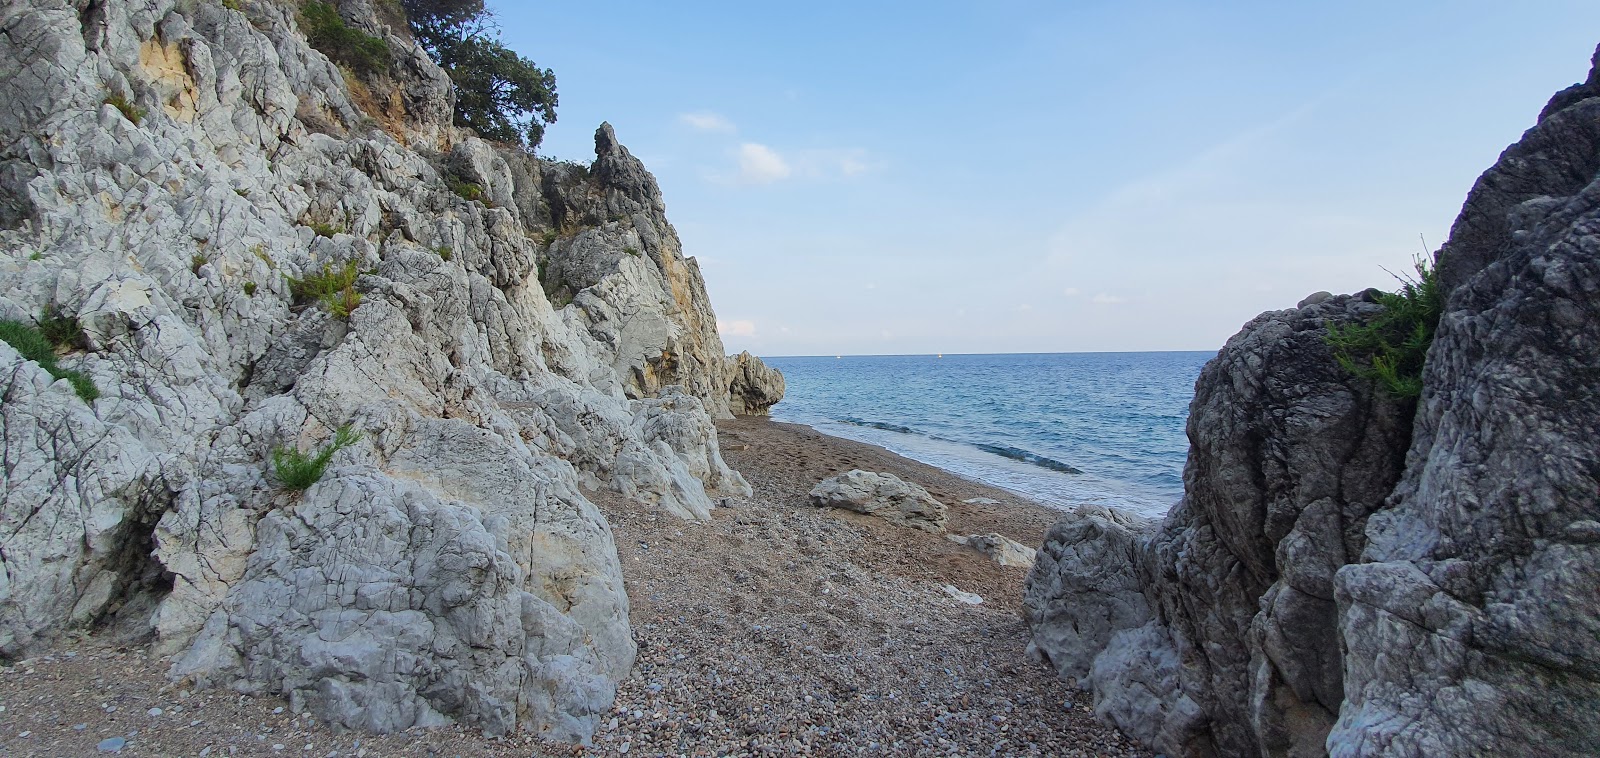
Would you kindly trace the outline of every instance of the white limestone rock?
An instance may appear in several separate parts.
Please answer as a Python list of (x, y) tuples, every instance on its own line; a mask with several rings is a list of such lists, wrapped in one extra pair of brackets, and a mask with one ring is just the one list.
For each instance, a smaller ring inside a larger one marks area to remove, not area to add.
[(923, 488), (913, 483), (906, 482), (891, 474), (853, 470), (844, 474), (824, 479), (809, 492), (810, 501), (816, 506), (841, 508), (881, 518), (900, 525), (935, 533), (942, 532), (948, 517), (946, 506), (934, 498)]
[[(279, 693), (328, 722), (377, 732), (458, 721), (493, 733), (522, 729), (554, 740), (586, 741), (635, 656), (611, 532), (580, 486), (606, 487), (688, 519), (707, 516), (714, 496), (748, 494), (748, 485), (720, 459), (712, 417), (727, 415), (728, 369), (697, 267), (683, 256), (652, 177), (602, 126), (593, 174), (501, 151), (450, 126), (448, 77), (388, 26), (370, 0), (340, 0), (346, 21), (390, 40), (393, 77), (364, 83), (379, 103), (351, 93), (341, 70), (304, 42), (291, 4), (245, 1), (238, 12), (215, 2), (75, 3), (29, 0), (1, 7), (0, 182), (0, 317), (27, 320), (52, 307), (81, 320), (87, 346), (60, 359), (93, 378), (103, 397), (89, 404), (7, 346), (0, 346), (1, 432), (9, 464), (0, 475), (0, 656), (26, 655), (70, 627), (98, 624), (154, 637), (158, 653), (176, 656), (174, 674), (240, 690)], [(363, 436), (304, 494), (286, 491), (269, 469), (274, 447), (314, 449), (347, 424)], [(582, 257), (594, 262), (573, 306), (557, 307), (540, 275), (578, 245), (542, 243), (545, 231), (591, 216)], [(289, 279), (351, 264), (362, 300), (347, 319), (294, 295)], [(445, 176), (479, 182), (493, 207), (457, 196)], [(106, 102), (115, 94), (144, 112), (135, 120)]]

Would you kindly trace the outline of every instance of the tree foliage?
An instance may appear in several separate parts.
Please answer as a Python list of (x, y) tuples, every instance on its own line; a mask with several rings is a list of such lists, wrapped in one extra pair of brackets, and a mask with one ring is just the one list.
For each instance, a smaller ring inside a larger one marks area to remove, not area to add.
[(308, 2), (300, 8), (304, 31), (310, 44), (333, 60), (360, 74), (371, 74), (385, 71), (389, 64), (390, 52), (386, 41), (347, 25), (334, 5), (323, 2)]
[(1421, 394), (1423, 364), (1443, 310), (1443, 296), (1431, 261), (1419, 260), (1414, 263), (1418, 278), (1401, 278), (1401, 288), (1398, 292), (1380, 294), (1376, 300), (1384, 310), (1367, 324), (1330, 325), (1326, 339), (1340, 365), (1357, 376), (1375, 381), (1390, 394), (1399, 398), (1415, 398)]
[(472, 129), (486, 139), (519, 144), (532, 151), (541, 142), (546, 125), (555, 121), (558, 101), (554, 74), (506, 47), (499, 39), (499, 28), (482, 0), (401, 0), (413, 33), (419, 43), (450, 76), (458, 93), (453, 122)]

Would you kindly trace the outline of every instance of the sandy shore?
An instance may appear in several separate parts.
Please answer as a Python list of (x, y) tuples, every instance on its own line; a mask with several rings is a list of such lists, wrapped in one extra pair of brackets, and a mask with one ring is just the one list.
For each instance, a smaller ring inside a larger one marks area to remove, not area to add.
[[(745, 418), (718, 423), (724, 457), (753, 484), (753, 498), (728, 500), (709, 523), (695, 524), (641, 510), (611, 493), (589, 493), (611, 521), (627, 585), (640, 659), (590, 748), (551, 752), (524, 735), (492, 740), (455, 727), (377, 737), (340, 734), (290, 711), (279, 697), (250, 698), (215, 690), (189, 692), (165, 680), (166, 665), (139, 648), (92, 636), (66, 641), (50, 654), (0, 670), (0, 754), (22, 756), (93, 755), (103, 739), (123, 737), (122, 755), (263, 755), (338, 756), (721, 755), (1146, 755), (1088, 714), (1088, 697), (1023, 655), (1028, 634), (1017, 613), (1025, 569), (1002, 567), (947, 539), (859, 515), (811, 507), (805, 495), (819, 479), (854, 468), (888, 472), (922, 485), (950, 507), (950, 534), (997, 532), (1034, 546), (1059, 512), (871, 446), (822, 435), (806, 427)], [(947, 584), (985, 598), (977, 607), (956, 602), (941, 588)], [(980, 497), (995, 504), (963, 503)]]

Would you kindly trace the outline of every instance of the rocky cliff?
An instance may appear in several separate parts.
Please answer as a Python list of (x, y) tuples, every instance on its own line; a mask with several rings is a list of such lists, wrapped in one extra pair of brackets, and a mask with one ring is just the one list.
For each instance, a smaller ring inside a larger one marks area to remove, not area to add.
[(1594, 589), (1600, 577), (1600, 403), (1593, 392), (1600, 375), (1600, 57), (1585, 82), (1556, 95), (1529, 131), (1477, 183), (1437, 260), (1447, 306), (1427, 357), (1421, 401), (1397, 400), (1341, 369), (1323, 338), (1331, 325), (1365, 323), (1380, 309), (1370, 292), (1355, 296), (1314, 295), (1292, 310), (1263, 314), (1232, 338), (1199, 378), (1187, 428), (1192, 447), (1185, 471), (1185, 496), (1158, 525), (1082, 509), (1051, 529), (1028, 581), (1026, 608), (1038, 654), (1094, 691), (1096, 714), (1167, 754), (1292, 756), (1593, 755), (1600, 737), (1600, 600)]
[[(270, 691), (343, 727), (383, 731), (456, 720), (495, 734), (520, 727), (559, 740), (586, 740), (635, 655), (611, 530), (583, 492), (601, 486), (685, 519), (707, 517), (716, 496), (748, 494), (748, 484), (721, 460), (713, 417), (729, 415), (729, 387), (741, 362), (725, 358), (696, 261), (684, 257), (654, 179), (602, 124), (592, 166), (556, 163), (492, 145), (451, 127), (450, 81), (375, 2), (339, 2), (345, 23), (387, 40), (389, 60), (378, 75), (356, 75), (307, 45), (294, 4), (270, 0), (26, 1), (0, 8), (0, 317), (66, 334), (57, 362), (90, 378), (100, 395), (89, 401), (8, 344), (0, 344), (0, 428), (6, 465), (0, 473), (0, 657), (22, 656), (67, 629), (101, 626), (147, 636), (178, 661), (172, 674), (243, 691)], [(274, 450), (316, 451), (344, 427), (360, 435), (307, 490), (292, 490), (273, 468)]]

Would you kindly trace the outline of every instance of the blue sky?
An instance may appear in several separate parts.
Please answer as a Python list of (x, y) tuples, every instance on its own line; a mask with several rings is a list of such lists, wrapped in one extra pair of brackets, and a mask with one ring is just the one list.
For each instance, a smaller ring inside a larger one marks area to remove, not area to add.
[(614, 2), (602, 5), (492, 2), (511, 47), (556, 73), (561, 106), (540, 153), (588, 161), (594, 127), (605, 120), (656, 175), (687, 254), (699, 259), (728, 349), (775, 355), (1216, 349), (1257, 312), (1292, 306), (1307, 293), (1387, 286), (1423, 247), (1440, 245), (1472, 182), (1534, 119), (1550, 94), (1585, 77), (1600, 34), (1600, 2), (1445, 3), (931, 2), (812, 2), (800, 4)]

